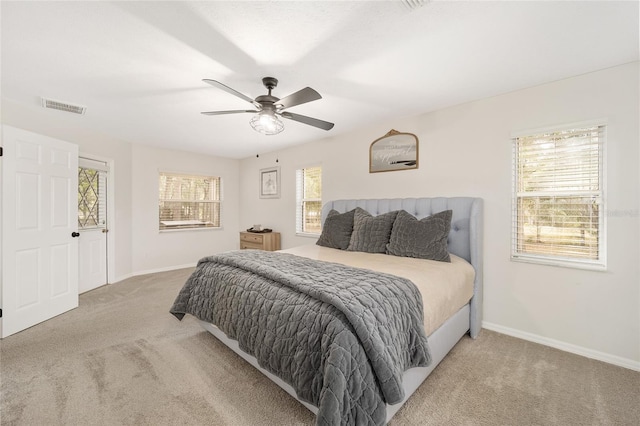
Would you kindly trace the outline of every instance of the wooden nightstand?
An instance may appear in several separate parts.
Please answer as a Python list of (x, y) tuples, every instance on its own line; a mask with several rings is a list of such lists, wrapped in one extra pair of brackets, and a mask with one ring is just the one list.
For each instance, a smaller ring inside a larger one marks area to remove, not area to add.
[(280, 232), (259, 233), (245, 232), (240, 232), (240, 249), (259, 249), (267, 251), (271, 251), (280, 250)]

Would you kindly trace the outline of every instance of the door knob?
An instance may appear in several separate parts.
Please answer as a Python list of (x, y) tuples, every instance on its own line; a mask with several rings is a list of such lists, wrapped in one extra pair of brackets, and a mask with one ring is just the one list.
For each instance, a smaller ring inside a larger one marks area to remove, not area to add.
[(80, 233), (78, 232), (72, 232), (71, 236), (74, 237), (79, 237), (80, 235)]

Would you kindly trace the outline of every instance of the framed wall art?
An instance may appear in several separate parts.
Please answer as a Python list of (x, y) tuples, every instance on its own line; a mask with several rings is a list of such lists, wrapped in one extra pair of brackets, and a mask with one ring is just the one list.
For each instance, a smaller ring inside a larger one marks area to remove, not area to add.
[(270, 168), (260, 169), (259, 180), (259, 192), (260, 198), (280, 198), (280, 167), (274, 167)]
[(418, 169), (418, 139), (416, 134), (400, 132), (392, 129), (384, 136), (375, 140), (370, 147), (370, 173), (403, 170)]

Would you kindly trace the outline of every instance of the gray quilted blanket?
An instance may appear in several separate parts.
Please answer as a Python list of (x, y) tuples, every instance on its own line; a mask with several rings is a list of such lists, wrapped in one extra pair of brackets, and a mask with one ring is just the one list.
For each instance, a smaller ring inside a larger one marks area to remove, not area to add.
[(356, 424), (384, 424), (386, 417), (385, 403), (394, 404), (403, 400), (402, 375), (409, 367), (429, 365), (430, 357), (423, 325), (423, 308), (420, 293), (411, 281), (394, 276), (332, 263), (317, 261), (285, 253), (245, 250), (226, 253), (201, 259), (197, 267), (180, 292), (170, 312), (180, 319), (188, 313), (202, 320), (215, 324), (231, 338), (237, 340), (241, 349), (255, 357), (261, 366), (280, 377), (295, 389), (299, 398), (318, 407), (317, 425)]

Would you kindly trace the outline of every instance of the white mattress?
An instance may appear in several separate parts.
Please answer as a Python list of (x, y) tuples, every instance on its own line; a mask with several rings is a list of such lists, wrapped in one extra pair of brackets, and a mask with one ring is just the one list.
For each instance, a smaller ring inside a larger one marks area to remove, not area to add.
[(368, 269), (395, 275), (409, 279), (417, 286), (421, 293), (424, 307), (424, 324), (427, 337), (463, 306), (468, 303), (473, 295), (473, 287), (475, 272), (471, 264), (459, 257), (451, 254), (451, 263), (394, 256), (392, 255), (345, 251), (314, 245), (304, 245), (281, 251), (296, 255), (319, 260), (344, 264), (349, 266)]

